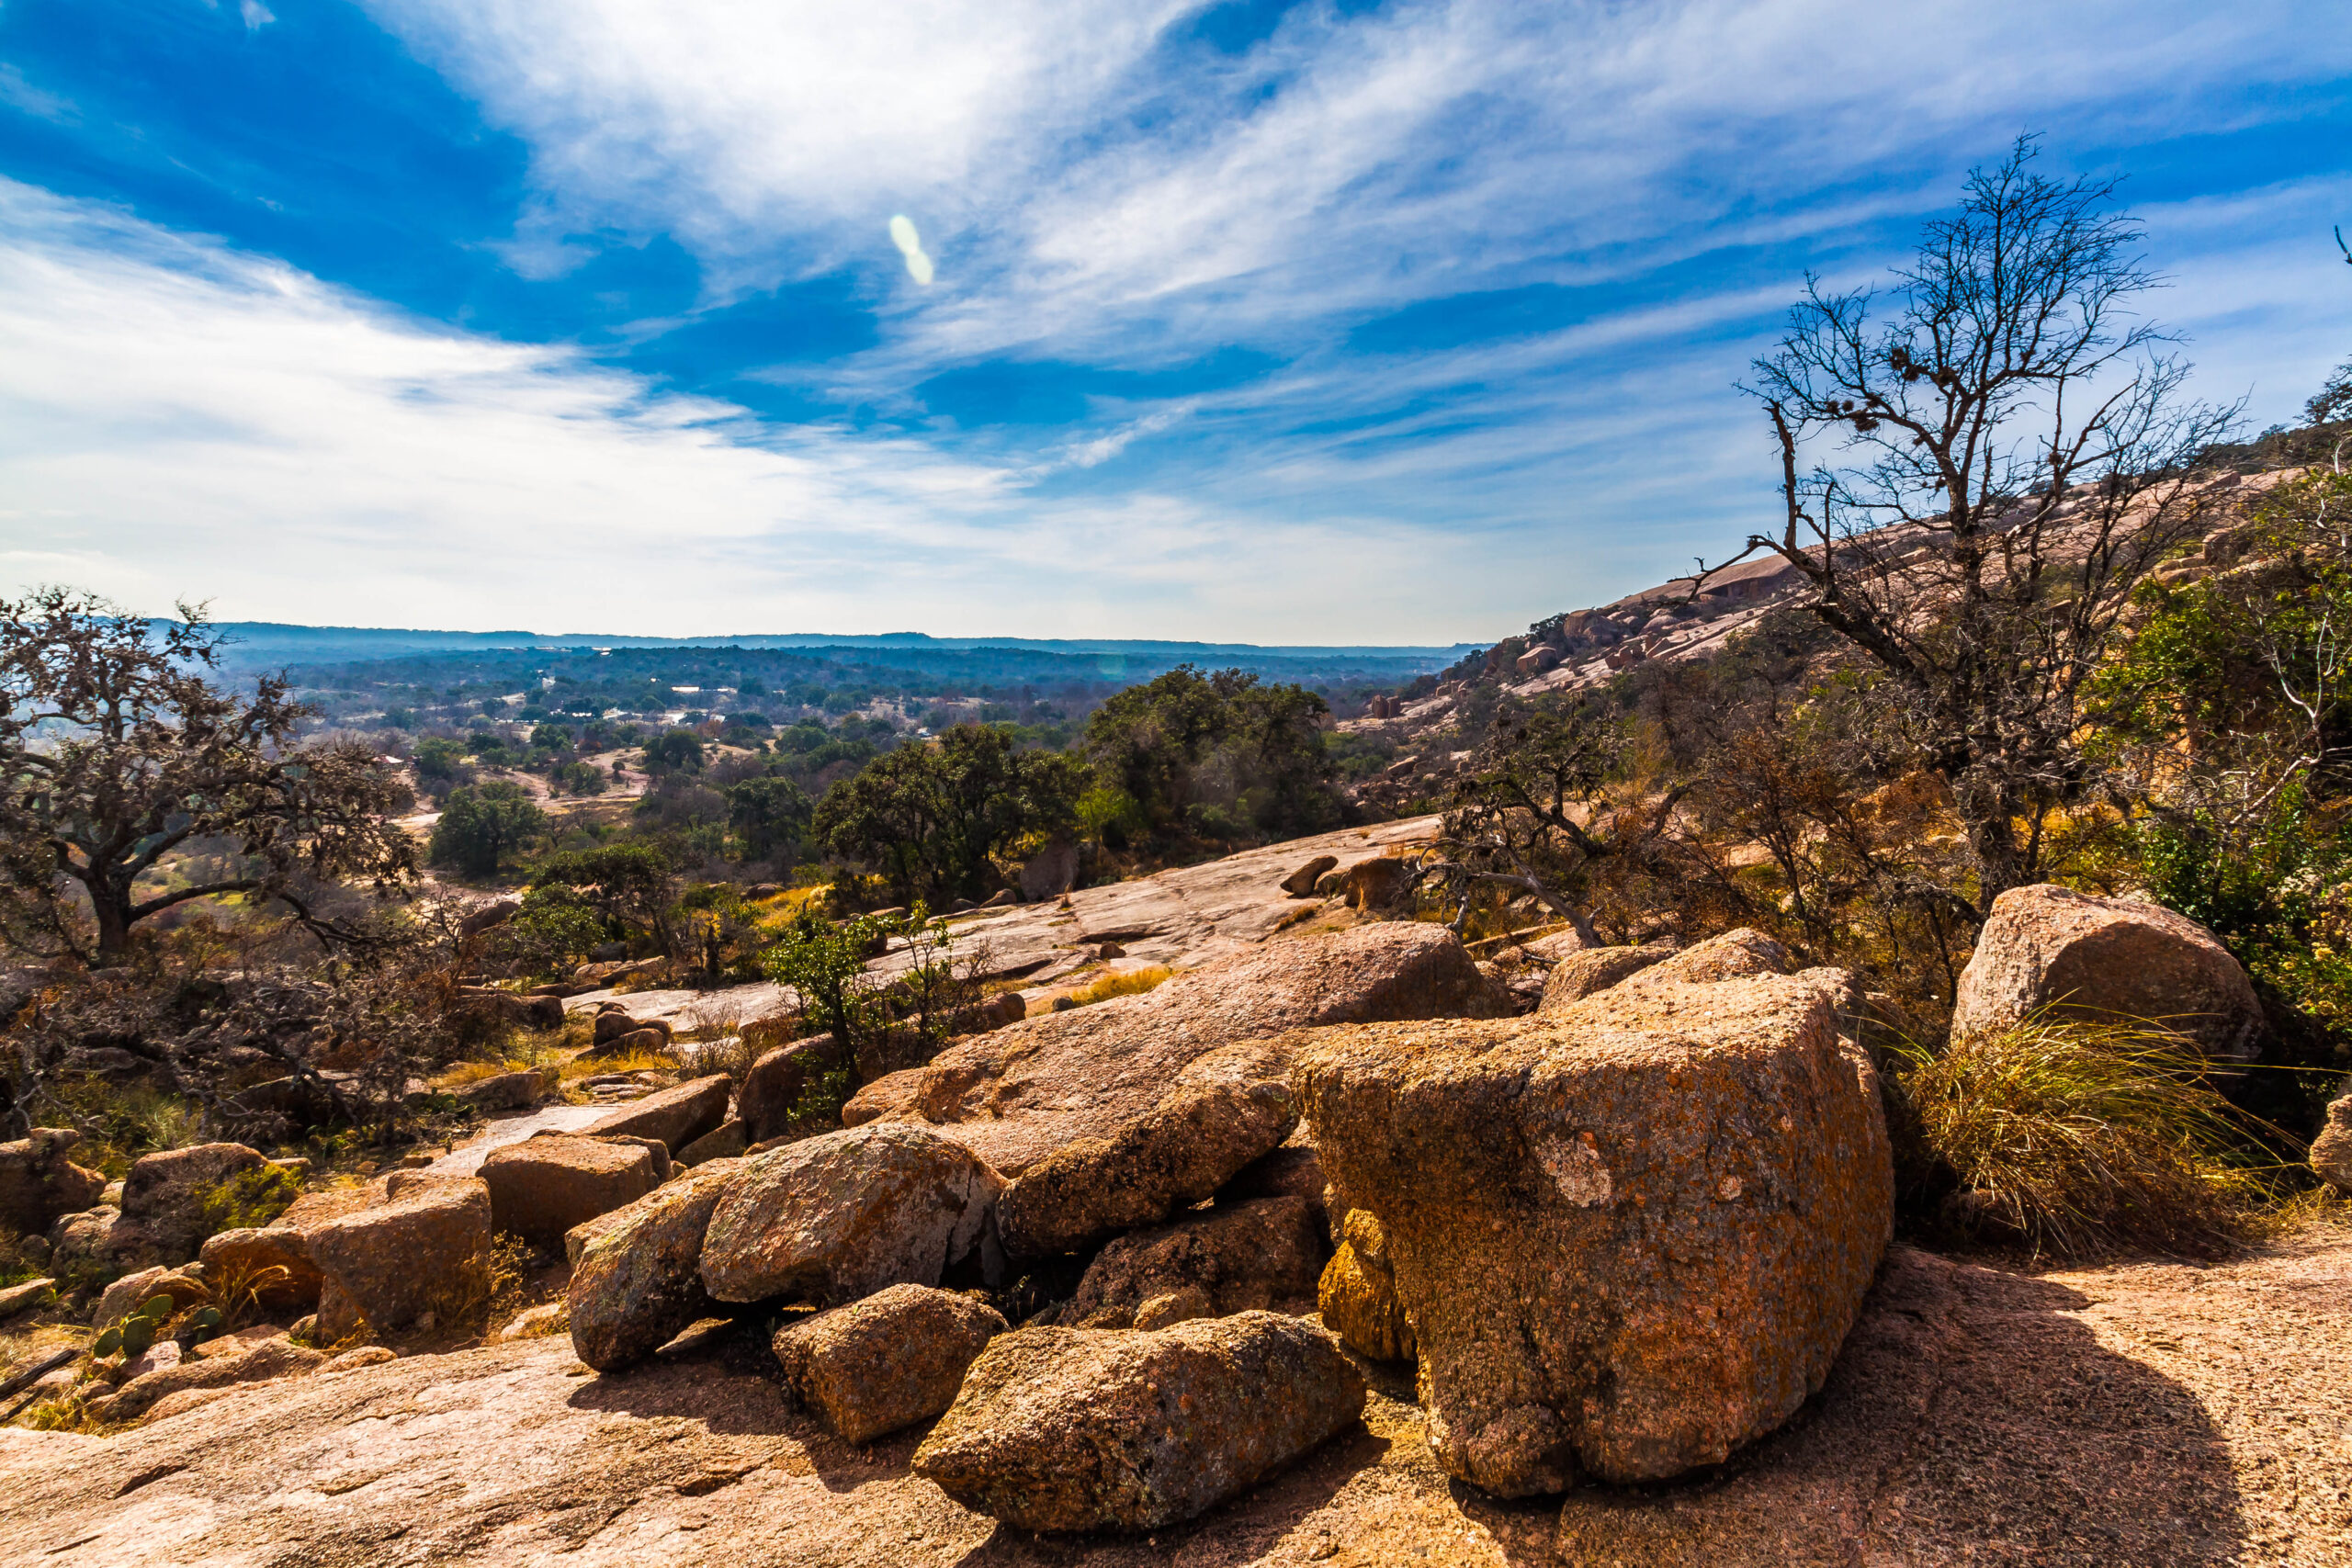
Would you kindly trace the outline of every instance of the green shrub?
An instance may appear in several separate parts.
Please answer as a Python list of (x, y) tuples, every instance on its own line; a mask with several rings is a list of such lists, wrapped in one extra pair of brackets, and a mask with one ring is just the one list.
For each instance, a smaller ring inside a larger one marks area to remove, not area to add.
[(212, 1232), (261, 1227), (275, 1220), (301, 1194), (301, 1178), (288, 1167), (266, 1165), (242, 1172), (205, 1190), (199, 1198), (199, 1209)]

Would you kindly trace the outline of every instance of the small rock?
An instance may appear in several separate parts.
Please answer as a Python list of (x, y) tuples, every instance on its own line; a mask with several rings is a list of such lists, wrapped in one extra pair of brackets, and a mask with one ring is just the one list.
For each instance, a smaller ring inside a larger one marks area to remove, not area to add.
[(967, 1506), (1031, 1531), (1153, 1530), (1191, 1518), (1247, 1489), (1342, 1430), (1360, 1416), (1366, 1393), (1363, 1382), (1326, 1335), (1300, 1319), (1253, 1311), (1237, 1316), (1187, 1321), (1157, 1332), (1029, 1327), (996, 1337), (969, 1368), (956, 1400), (912, 1456), (911, 1469)]
[(108, 1183), (103, 1174), (73, 1164), (67, 1154), (80, 1143), (81, 1134), (73, 1129), (36, 1128), (25, 1138), (0, 1144), (0, 1230), (28, 1235), (44, 1235), (62, 1215), (84, 1212), (98, 1202)]
[(2332, 1101), (2327, 1108), (2325, 1125), (2310, 1148), (2310, 1163), (2314, 1171), (2339, 1192), (2352, 1196), (2352, 1095)]
[(39, 1278), (0, 1289), (0, 1324), (51, 1303), (55, 1297), (54, 1280), (47, 1278)]
[[(746, 1075), (738, 1096), (736, 1116), (745, 1123), (749, 1143), (757, 1143), (803, 1130), (801, 1107), (810, 1081), (833, 1065), (834, 1046), (831, 1034), (820, 1034), (792, 1042), (762, 1054)], [(831, 1131), (830, 1125), (814, 1130)]]
[(322, 1273), (311, 1259), (300, 1229), (285, 1224), (280, 1223), (268, 1227), (238, 1229), (220, 1233), (206, 1240), (200, 1257), (209, 1279), (225, 1282), (225, 1288), (250, 1296), (254, 1304), (266, 1312), (304, 1312), (314, 1310), (323, 1284)]
[(726, 1120), (732, 1082), (725, 1074), (704, 1077), (656, 1092), (591, 1124), (582, 1134), (589, 1137), (623, 1135), (659, 1140), (670, 1150), (683, 1149), (717, 1129)]
[(2217, 1061), (2235, 1063), (2252, 1059), (2266, 1027), (2261, 1006), (2242, 966), (2205, 926), (2160, 905), (2137, 899), (2096, 897), (2052, 885), (2011, 888), (1998, 897), (1958, 986), (1951, 1027), (1954, 1037), (1997, 1032), (2049, 1009), (2108, 1023), (2154, 1023), (2179, 1031)]
[(147, 1155), (134, 1163), (125, 1181), (121, 1207), (123, 1221), (135, 1227), (168, 1263), (195, 1258), (203, 1241), (214, 1231), (215, 1222), (205, 1211), (205, 1202), (224, 1184), (247, 1172), (266, 1168), (269, 1162), (256, 1150), (234, 1143), (213, 1143)]
[(687, 1145), (673, 1157), (679, 1166), (692, 1168), (714, 1159), (741, 1157), (746, 1151), (750, 1144), (748, 1123), (739, 1118), (727, 1121)]
[(1408, 1361), (1414, 1358), (1414, 1332), (1398, 1299), (1379, 1221), (1367, 1211), (1352, 1210), (1343, 1221), (1343, 1240), (1318, 1280), (1318, 1310), (1324, 1323), (1351, 1348), (1372, 1359), (1389, 1362)]
[(1314, 896), (1317, 885), (1322, 876), (1338, 865), (1337, 857), (1329, 854), (1317, 855), (1286, 876), (1279, 886), (1293, 897), (1306, 897)]
[(459, 1100), (484, 1113), (527, 1110), (537, 1105), (546, 1090), (545, 1079), (539, 1072), (526, 1070), (497, 1075), (464, 1085), (453, 1092)]
[(559, 1301), (545, 1303), (526, 1309), (494, 1330), (487, 1337), (486, 1342), (493, 1344), (564, 1333), (568, 1328), (568, 1303)]
[(1634, 947), (1602, 947), (1572, 952), (1559, 958), (1545, 982), (1537, 1011), (1556, 1011), (1674, 956), (1676, 950), (1668, 945)]
[(363, 1346), (332, 1356), (319, 1371), (325, 1372), (340, 1372), (389, 1362), (397, 1359), (395, 1352), (382, 1346)]
[(1184, 1317), (1227, 1315), (1250, 1309), (1306, 1310), (1315, 1301), (1326, 1249), (1315, 1211), (1302, 1198), (1262, 1198), (1201, 1214), (1187, 1214), (1170, 1224), (1121, 1236), (1102, 1248), (1058, 1319), (1065, 1325), (1090, 1328), (1152, 1327), (1143, 1308), (1155, 1301), (1177, 1295), (1181, 1303), (1161, 1305), (1152, 1315), (1162, 1324), (1178, 1320), (1170, 1314), (1181, 1304)]
[(660, 1185), (660, 1168), (652, 1151), (637, 1145), (560, 1134), (538, 1135), (494, 1150), (482, 1160), (478, 1178), (489, 1190), (494, 1227), (544, 1245), (553, 1245), (571, 1227), (635, 1201)]
[(1003, 1316), (984, 1304), (956, 1293), (916, 1284), (902, 1284), (788, 1325), (776, 1332), (772, 1345), (786, 1385), (843, 1440), (861, 1444), (938, 1415), (953, 1404), (969, 1366), (991, 1338), (1008, 1329)]

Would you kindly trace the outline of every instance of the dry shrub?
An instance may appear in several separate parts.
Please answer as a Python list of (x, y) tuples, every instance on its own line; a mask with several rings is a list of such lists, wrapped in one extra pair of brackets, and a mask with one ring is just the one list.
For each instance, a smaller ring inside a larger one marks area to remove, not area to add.
[(625, 1054), (577, 1057), (561, 1065), (561, 1076), (566, 1083), (591, 1077), (647, 1071), (673, 1072), (680, 1066), (675, 1059), (666, 1054), (637, 1049)]
[(2207, 1256), (2248, 1235), (2267, 1192), (2245, 1157), (2257, 1125), (2216, 1090), (2208, 1063), (2176, 1035), (2151, 1025), (2082, 1023), (2041, 1015), (2003, 1032), (1955, 1039), (1940, 1055), (1911, 1050), (1896, 1076), (1910, 1123), (1926, 1154), (1946, 1165), (1960, 1182), (1953, 1213), (1981, 1231), (2022, 1241), (2037, 1253), (2075, 1259), (2132, 1246)]
[(1074, 1003), (1082, 1006), (1120, 997), (1145, 994), (1172, 977), (1172, 971), (1165, 966), (1154, 965), (1148, 967), (1104, 974), (1087, 986), (1070, 994)]

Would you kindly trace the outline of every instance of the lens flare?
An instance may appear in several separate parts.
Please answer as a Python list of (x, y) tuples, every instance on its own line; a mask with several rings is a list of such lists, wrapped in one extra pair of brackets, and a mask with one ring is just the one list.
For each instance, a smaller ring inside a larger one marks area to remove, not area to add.
[(933, 282), (934, 276), (933, 260), (923, 251), (915, 224), (904, 215), (895, 215), (888, 221), (888, 231), (893, 241), (903, 254), (908, 271), (917, 283), (927, 286)]

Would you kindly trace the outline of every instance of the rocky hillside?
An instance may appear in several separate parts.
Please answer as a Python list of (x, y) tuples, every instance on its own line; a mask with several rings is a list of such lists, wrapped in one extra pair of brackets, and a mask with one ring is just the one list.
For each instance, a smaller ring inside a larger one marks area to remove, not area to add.
[[(1450, 667), (1424, 694), (1375, 697), (1365, 716), (1340, 722), (1340, 731), (1376, 737), (1405, 753), (1363, 794), (1368, 803), (1386, 805), (1450, 773), (1463, 759), (1445, 748), (1446, 733), (1474, 693), (1525, 700), (1595, 688), (1634, 666), (1706, 659), (1777, 609), (1803, 602), (1809, 585), (1802, 573), (1780, 557), (1758, 555), (1699, 580), (1680, 577), (1603, 604), (1556, 615)], [(2236, 561), (2243, 501), (2278, 483), (2290, 470), (2277, 465), (2310, 457), (2303, 447), (2273, 444), (2236, 449), (2244, 461), (2222, 468), (2193, 489), (2187, 501), (2205, 527), (2202, 546), (2160, 572), (2163, 581), (2190, 581)], [(1896, 552), (1926, 547), (1890, 533), (1869, 541), (1872, 547)]]
[[(1305, 843), (1182, 874), (1182, 884), (1038, 905), (1002, 933), (1008, 970), (1114, 964), (1122, 941), (1188, 966), (1156, 988), (1089, 1004), (1004, 1009), (928, 1060), (857, 1059), (858, 1089), (830, 1128), (806, 1119), (823, 1041), (779, 1044), (734, 1078), (671, 1046), (652, 995), (583, 999), (613, 1050), (674, 1060), (619, 1102), (538, 1112), (539, 1074), (481, 1081), (484, 1106), (518, 1113), (457, 1154), (337, 1186), (232, 1143), (147, 1155), (115, 1186), (74, 1163), (70, 1131), (0, 1145), (0, 1201), (55, 1271), (0, 1297), (8, 1360), (64, 1429), (0, 1429), (0, 1562), (90, 1564), (508, 1562), (1395, 1563), (2340, 1562), (2352, 1549), (2338, 1439), (2352, 1416), (2352, 1246), (2326, 1229), (2202, 1267), (2164, 1263), (2041, 1275), (1892, 1246), (1896, 1178), (1878, 1072), (1852, 1037), (1855, 982), (1743, 930), (1679, 951), (1536, 942), (1498, 966), (1430, 923), (1381, 918), (1380, 875), (1415, 828)], [(2048, 889), (2003, 900), (1963, 987), (1982, 1028), (2062, 1002), (2218, 1015), (2209, 1050), (2228, 1060), (2255, 1006), (2242, 973), (2205, 930), (2164, 909)], [(521, 1258), (546, 1298), (521, 1310), (498, 1273)], [(219, 1229), (224, 1183), (243, 1196), (236, 1228)]]

